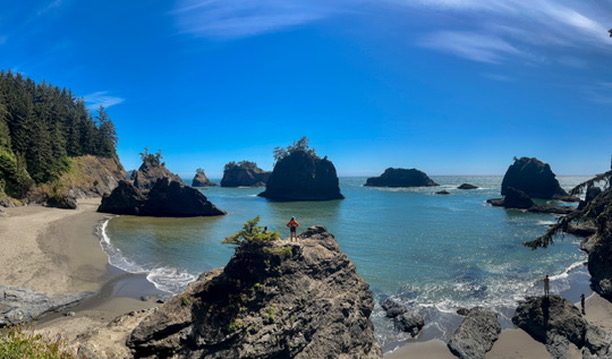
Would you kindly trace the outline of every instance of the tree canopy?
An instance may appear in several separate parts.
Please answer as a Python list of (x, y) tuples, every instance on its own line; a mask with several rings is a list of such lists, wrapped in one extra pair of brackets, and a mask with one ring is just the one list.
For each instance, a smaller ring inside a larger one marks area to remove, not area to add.
[(273, 151), (274, 160), (277, 162), (285, 158), (294, 153), (301, 151), (307, 153), (310, 157), (318, 158), (315, 149), (309, 147), (309, 139), (305, 136), (298, 140), (299, 141), (294, 141), (292, 145), (287, 146), (286, 148), (280, 147), (275, 147)]
[(103, 107), (99, 107), (95, 117), (89, 112), (83, 99), (76, 98), (70, 90), (57, 87), (45, 82), (37, 83), (33, 80), (9, 71), (0, 71), (0, 192), (6, 191), (9, 195), (18, 197), (24, 194), (22, 181), (39, 183), (46, 183), (56, 179), (69, 168), (69, 157), (85, 155), (93, 155), (107, 157), (116, 157), (117, 136), (114, 125)]
[(234, 169), (234, 168), (247, 169), (253, 170), (258, 168), (257, 163), (250, 161), (245, 160), (238, 162), (232, 161), (228, 163), (224, 166), (224, 170), (226, 171)]
[(244, 242), (253, 243), (263, 243), (281, 239), (281, 234), (277, 231), (270, 232), (266, 231), (266, 227), (258, 225), (260, 219), (259, 215), (253, 219), (249, 220), (243, 225), (242, 230), (232, 235), (225, 238), (222, 243), (239, 245)]

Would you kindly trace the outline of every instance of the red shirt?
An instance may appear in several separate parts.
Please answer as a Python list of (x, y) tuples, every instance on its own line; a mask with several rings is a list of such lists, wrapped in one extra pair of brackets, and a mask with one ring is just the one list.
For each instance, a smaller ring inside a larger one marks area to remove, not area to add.
[(287, 227), (291, 228), (295, 228), (299, 227), (299, 223), (295, 220), (293, 219), (289, 221), (286, 225)]

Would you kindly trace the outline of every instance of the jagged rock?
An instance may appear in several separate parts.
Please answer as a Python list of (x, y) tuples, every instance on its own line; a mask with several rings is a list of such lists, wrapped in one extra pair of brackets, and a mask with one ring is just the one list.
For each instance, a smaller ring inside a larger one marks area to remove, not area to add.
[(226, 213), (213, 205), (200, 191), (168, 178), (160, 178), (150, 190), (145, 194), (129, 182), (124, 180), (120, 181), (119, 185), (110, 195), (103, 198), (97, 212), (134, 215), (166, 217), (184, 217), (225, 215)]
[(565, 215), (573, 212), (575, 209), (574, 207), (550, 205), (543, 205), (535, 204), (529, 196), (523, 192), (512, 187), (507, 188), (505, 197), (497, 199), (490, 199), (486, 202), (496, 206), (512, 209), (524, 209), (531, 213), (561, 214)]
[(490, 199), (486, 201), (494, 206), (498, 206), (506, 208), (523, 209), (528, 209), (534, 206), (535, 204), (531, 198), (524, 192), (513, 187), (508, 187), (505, 192), (505, 197), (500, 199)]
[(273, 200), (286, 201), (316, 201), (342, 199), (345, 197), (340, 193), (339, 182), (333, 163), (326, 158), (322, 159), (315, 155), (302, 150), (298, 150), (291, 153), (277, 162), (267, 184), (265, 191), (259, 194), (259, 196)]
[(381, 307), (385, 310), (387, 318), (394, 318), (406, 312), (407, 312), (407, 308), (393, 299), (391, 298), (387, 298), (381, 303)]
[(551, 170), (549, 164), (544, 163), (535, 158), (522, 157), (514, 162), (508, 169), (502, 181), (501, 190), (501, 195), (506, 196), (508, 188), (512, 187), (523, 192), (532, 198), (549, 199), (556, 199), (566, 201), (576, 202), (580, 199), (569, 195), (566, 191), (562, 189), (557, 180), (555, 175)]
[(579, 210), (585, 208), (592, 200), (598, 196), (603, 192), (602, 189), (596, 186), (588, 186), (586, 191), (585, 198), (584, 200), (579, 202), (578, 208)]
[(215, 216), (220, 215), (224, 215), (227, 213), (214, 206), (200, 191), (169, 178), (160, 178), (154, 185), (149, 192), (146, 200), (140, 210), (140, 215), (150, 216), (173, 217)]
[(473, 189), (477, 189), (480, 187), (471, 184), (465, 183), (464, 183), (457, 187), (458, 189), (469, 190)]
[(130, 182), (126, 180), (121, 180), (116, 188), (107, 196), (103, 197), (100, 205), (97, 210), (98, 212), (130, 215), (140, 215), (140, 209), (146, 200), (146, 196)]
[(558, 358), (562, 358), (568, 346), (567, 340), (580, 348), (584, 345), (588, 323), (581, 315), (579, 309), (570, 302), (563, 298), (556, 295), (552, 295), (547, 297), (542, 296), (530, 297), (518, 306), (512, 320), (513, 323), (524, 330), (535, 339), (547, 345), (547, 348), (552, 355)]
[(400, 314), (393, 318), (394, 323), (397, 328), (404, 332), (410, 333), (415, 338), (424, 326), (424, 318), (420, 315), (413, 312), (407, 311)]
[(53, 196), (48, 199), (46, 203), (47, 206), (56, 208), (65, 209), (77, 209), (77, 202), (76, 198), (68, 195), (56, 195), (58, 196)]
[(192, 186), (195, 187), (212, 187), (217, 186), (217, 184), (210, 181), (207, 177), (203, 171), (198, 171), (195, 176), (192, 182)]
[(9, 286), (0, 285), (0, 328), (30, 322), (38, 319), (48, 313), (61, 311), (71, 307), (75, 306), (84, 299), (94, 294), (92, 293), (80, 293), (54, 297), (50, 297), (44, 293), (33, 291), (28, 289)]
[(445, 190), (441, 191), (435, 192), (435, 194), (442, 195), (450, 195), (450, 192), (449, 192)]
[(159, 179), (168, 178), (179, 183), (183, 183), (180, 177), (167, 169), (161, 161), (159, 156), (149, 155), (144, 157), (143, 162), (139, 169), (134, 173), (132, 178), (134, 186), (142, 192), (146, 193), (156, 184)]
[(221, 187), (265, 187), (268, 180), (272, 173), (272, 172), (262, 170), (254, 162), (246, 161), (242, 161), (237, 163), (233, 162), (226, 164), (221, 182)]
[(450, 351), (459, 358), (472, 359), (485, 358), (485, 354), (493, 347), (493, 343), (497, 340), (501, 331), (501, 326), (498, 321), (496, 313), (477, 308), (473, 308), (466, 316), (451, 338), (447, 345)]
[(416, 169), (391, 168), (387, 168), (381, 176), (368, 178), (364, 186), (387, 187), (411, 187), (434, 186), (438, 186), (438, 184), (436, 183), (423, 172)]
[(369, 317), (373, 309), (373, 297), (366, 282), (356, 274), (355, 267), (340, 250), (333, 236), (324, 227), (316, 226), (299, 235), (299, 242), (276, 241), (260, 243), (244, 242), (238, 246), (234, 255), (225, 268), (205, 273), (182, 293), (172, 298), (142, 322), (132, 333), (127, 342), (135, 358), (284, 358), (382, 358), (381, 349), (375, 337)]

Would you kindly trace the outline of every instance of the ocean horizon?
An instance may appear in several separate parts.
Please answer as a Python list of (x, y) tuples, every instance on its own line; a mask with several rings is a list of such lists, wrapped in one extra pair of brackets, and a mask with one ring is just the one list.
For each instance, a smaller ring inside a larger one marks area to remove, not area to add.
[[(340, 188), (346, 199), (320, 202), (273, 202), (257, 196), (264, 188), (233, 188), (209, 187), (200, 189), (216, 206), (228, 212), (226, 217), (169, 218), (114, 216), (101, 225), (102, 243), (111, 264), (129, 272), (146, 272), (148, 280), (160, 289), (176, 295), (202, 272), (225, 265), (233, 253), (233, 246), (220, 243), (223, 238), (237, 232), (247, 220), (260, 215), (260, 224), (279, 231), (285, 239), (290, 234), (284, 224), (294, 215), (300, 223), (299, 232), (313, 225), (324, 225), (336, 238), (340, 247), (356, 265), (358, 273), (368, 282), (377, 302), (372, 318), (377, 336), (386, 352), (412, 339), (407, 334), (396, 331), (391, 320), (386, 319), (379, 303), (387, 297), (392, 297), (425, 317), (426, 326), (417, 340), (448, 339), (462, 318), (455, 313), (458, 308), (484, 307), (498, 312), (503, 328), (512, 328), (510, 318), (519, 301), (526, 297), (542, 293), (541, 279), (548, 274), (552, 277), (551, 292), (561, 294), (576, 302), (580, 293), (591, 294), (588, 284), (590, 277), (583, 265), (588, 256), (579, 249), (580, 238), (569, 235), (559, 238), (549, 249), (531, 250), (521, 244), (543, 234), (549, 225), (555, 223), (556, 216), (493, 207), (486, 203), (487, 199), (500, 197), (501, 176), (430, 176), (440, 187), (394, 188), (363, 187), (366, 177), (340, 177)], [(566, 191), (590, 177), (585, 176), (557, 176), (561, 185)], [(464, 182), (480, 187), (473, 190), (456, 189)], [(449, 191), (449, 195), (435, 194), (443, 190)]]

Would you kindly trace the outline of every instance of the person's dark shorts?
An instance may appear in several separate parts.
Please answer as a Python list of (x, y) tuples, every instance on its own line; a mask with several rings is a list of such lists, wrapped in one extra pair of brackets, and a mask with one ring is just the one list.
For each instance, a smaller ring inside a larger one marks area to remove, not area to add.
[(297, 227), (290, 227), (290, 232), (292, 233), (296, 233), (296, 231)]

